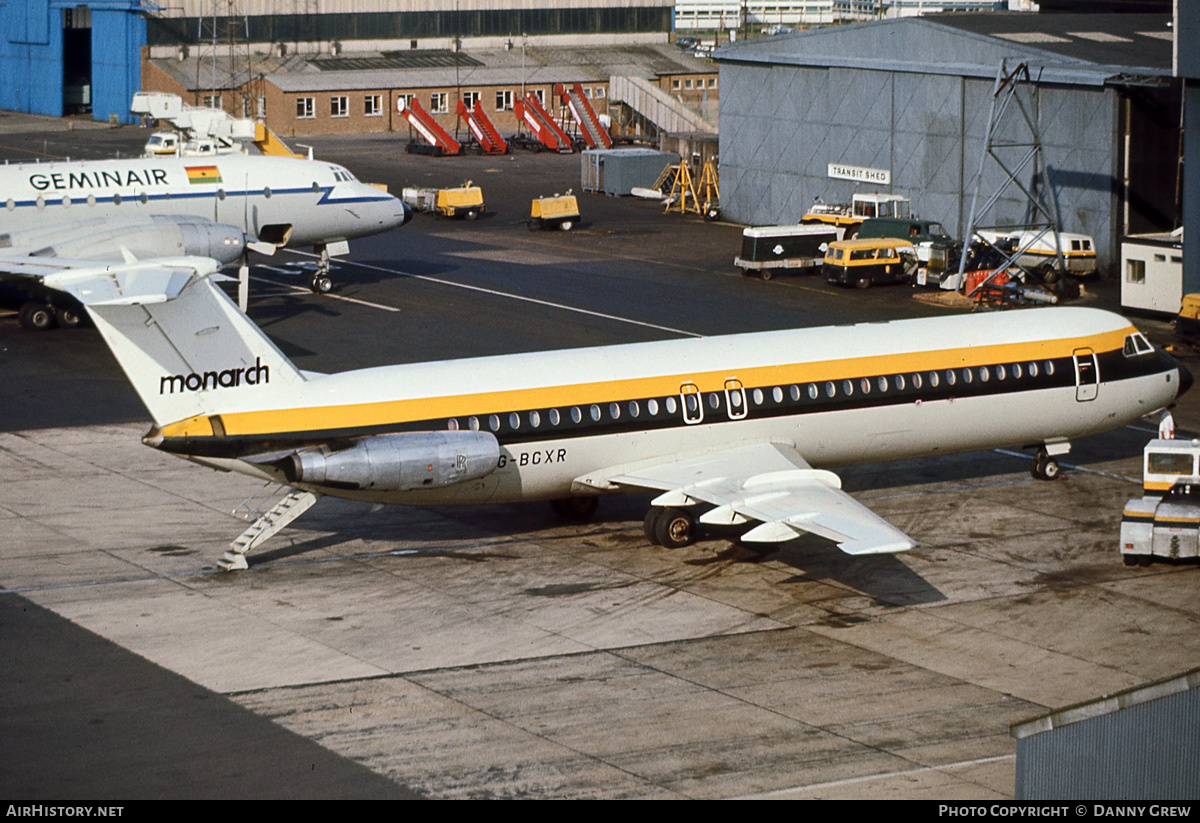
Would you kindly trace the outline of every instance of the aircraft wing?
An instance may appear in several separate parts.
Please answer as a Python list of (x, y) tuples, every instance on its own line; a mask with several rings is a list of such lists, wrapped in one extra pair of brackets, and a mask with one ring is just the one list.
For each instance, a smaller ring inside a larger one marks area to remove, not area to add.
[(760, 522), (741, 537), (746, 542), (784, 542), (807, 532), (835, 541), (841, 550), (851, 555), (901, 552), (915, 547), (917, 543), (841, 490), (840, 478), (831, 472), (813, 469), (791, 445), (775, 443), (755, 443), (704, 454), (639, 464), (577, 478), (577, 484), (591, 488), (636, 487), (664, 491), (652, 503), (659, 506), (686, 506), (701, 502), (715, 506), (699, 518), (700, 522), (715, 525), (734, 525), (756, 521)]
[(177, 257), (119, 263), (109, 263), (93, 260), (67, 260), (51, 257), (32, 257), (0, 255), (0, 279), (31, 279), (49, 288), (70, 294), (85, 305), (150, 304), (174, 299), (194, 276), (210, 276), (216, 273), (220, 265), (218, 261), (202, 257)]

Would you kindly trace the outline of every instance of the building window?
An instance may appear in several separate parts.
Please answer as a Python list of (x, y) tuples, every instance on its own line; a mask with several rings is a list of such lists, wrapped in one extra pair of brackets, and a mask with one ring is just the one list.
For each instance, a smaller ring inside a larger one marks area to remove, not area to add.
[(717, 78), (710, 78), (708, 81), (708, 88), (717, 88), (718, 80)]
[(463, 93), (462, 99), (464, 104), (469, 110), (473, 110), (478, 105), (480, 98), (480, 93), (476, 91), (468, 91)]
[(445, 93), (432, 93), (430, 96), (430, 113), (448, 113), (448, 95)]
[(203, 106), (207, 108), (214, 108), (218, 109), (222, 108), (222, 95), (204, 95), (202, 99), (203, 101)]
[(513, 94), (511, 90), (496, 91), (495, 106), (496, 111), (508, 111), (513, 109)]
[(534, 94), (540, 105), (545, 106), (545, 93), (544, 89), (536, 89), (531, 92)]
[(298, 97), (296, 100), (296, 115), (297, 119), (315, 119), (315, 98), (309, 97)]
[(672, 90), (679, 90), (681, 87), (681, 81), (678, 79), (672, 79)]
[(404, 106), (403, 108), (409, 108), (416, 96), (413, 94), (396, 94), (397, 102), (397, 111), (402, 110), (398, 103), (403, 102)]
[(330, 100), (330, 116), (334, 118), (344, 118), (349, 116), (348, 103), (348, 97), (343, 95), (341, 96), (333, 96)]
[(368, 117), (382, 116), (382, 95), (366, 95), (364, 102), (364, 115)]
[(585, 97), (592, 98), (593, 92), (591, 87), (585, 87), (584, 89)]
[(266, 96), (260, 96), (256, 98), (256, 116), (259, 118), (266, 118)]
[(597, 99), (602, 99), (606, 97), (606, 87), (596, 87), (595, 90), (594, 97)]
[(684, 88), (689, 90), (693, 88), (693, 80), (689, 78), (684, 81)]

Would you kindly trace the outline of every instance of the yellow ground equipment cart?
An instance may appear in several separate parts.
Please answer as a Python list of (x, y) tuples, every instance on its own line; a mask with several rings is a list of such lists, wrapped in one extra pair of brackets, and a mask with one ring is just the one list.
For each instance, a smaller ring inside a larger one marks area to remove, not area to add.
[(529, 226), (531, 230), (542, 228), (569, 231), (579, 223), (580, 214), (576, 198), (569, 189), (565, 195), (556, 194), (549, 197), (536, 198), (532, 200), (530, 221)]
[(417, 211), (434, 212), (449, 217), (459, 217), (469, 220), (476, 219), (484, 210), (483, 194), (480, 187), (474, 185), (470, 180), (455, 188), (432, 189), (407, 187), (402, 190), (401, 199)]

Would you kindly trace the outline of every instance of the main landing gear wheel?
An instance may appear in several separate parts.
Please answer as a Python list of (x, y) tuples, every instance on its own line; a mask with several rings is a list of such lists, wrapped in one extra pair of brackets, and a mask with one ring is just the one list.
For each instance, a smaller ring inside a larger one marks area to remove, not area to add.
[(661, 545), (657, 536), (657, 522), (660, 515), (664, 512), (664, 508), (660, 506), (651, 506), (648, 510), (644, 518), (643, 525), (643, 534), (651, 545)]
[(1057, 479), (1061, 473), (1061, 468), (1057, 460), (1044, 451), (1039, 451), (1031, 468), (1031, 475), (1036, 479), (1049, 481)]
[(591, 518), (598, 506), (598, 497), (594, 495), (587, 496), (577, 496), (552, 500), (549, 504), (558, 516), (564, 519), (574, 521), (583, 521)]
[(82, 313), (74, 308), (66, 307), (60, 307), (55, 309), (55, 319), (60, 328), (76, 328), (81, 325), (83, 318)]
[(683, 509), (671, 507), (663, 509), (655, 521), (655, 535), (657, 544), (669, 549), (681, 548), (690, 545), (695, 542), (697, 529), (695, 520), (691, 513)]
[(18, 318), (20, 325), (24, 328), (36, 331), (43, 331), (51, 328), (56, 324), (54, 310), (51, 306), (34, 301), (30, 301), (23, 304), (19, 309)]
[(332, 291), (333, 287), (333, 280), (327, 275), (323, 275), (319, 274), (314, 276), (310, 284), (311, 291), (316, 294), (326, 294)]

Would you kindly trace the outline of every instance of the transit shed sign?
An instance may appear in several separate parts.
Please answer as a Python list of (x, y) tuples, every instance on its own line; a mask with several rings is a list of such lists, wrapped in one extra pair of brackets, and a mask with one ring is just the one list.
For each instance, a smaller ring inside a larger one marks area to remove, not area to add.
[(837, 163), (828, 163), (828, 178), (841, 179), (885, 185), (891, 185), (890, 170), (853, 166)]

